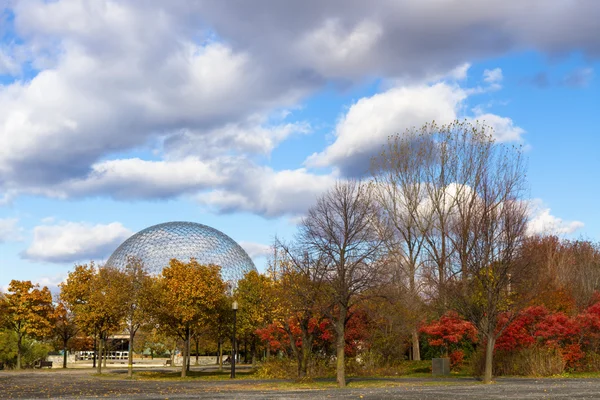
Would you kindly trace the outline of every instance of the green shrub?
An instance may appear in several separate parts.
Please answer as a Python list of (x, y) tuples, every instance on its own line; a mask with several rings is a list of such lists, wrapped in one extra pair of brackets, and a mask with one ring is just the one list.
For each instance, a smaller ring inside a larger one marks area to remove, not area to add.
[[(16, 366), (17, 356), (17, 336), (14, 332), (4, 331), (0, 333), (0, 362), (3, 368), (13, 368)], [(29, 339), (23, 339), (22, 346), (22, 366), (25, 368), (32, 368), (36, 361), (46, 358), (51, 349), (50, 345)]]

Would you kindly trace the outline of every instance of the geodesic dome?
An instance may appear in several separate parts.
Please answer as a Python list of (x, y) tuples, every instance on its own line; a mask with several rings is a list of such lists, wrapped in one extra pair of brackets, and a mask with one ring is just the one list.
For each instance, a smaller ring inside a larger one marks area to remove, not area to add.
[(202, 224), (189, 222), (168, 222), (146, 228), (130, 237), (117, 248), (107, 261), (107, 265), (122, 268), (126, 266), (128, 257), (134, 257), (140, 259), (151, 272), (158, 273), (165, 267), (169, 265), (170, 260), (174, 258), (184, 262), (189, 262), (191, 258), (195, 258), (200, 264), (212, 264), (221, 266), (221, 274), (224, 281), (229, 281), (235, 284), (246, 272), (256, 269), (251, 259), (241, 246), (228, 236), (220, 231)]

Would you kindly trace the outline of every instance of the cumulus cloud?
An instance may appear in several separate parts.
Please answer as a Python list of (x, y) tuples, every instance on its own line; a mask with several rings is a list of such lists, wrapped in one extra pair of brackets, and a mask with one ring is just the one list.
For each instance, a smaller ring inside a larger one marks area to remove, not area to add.
[[(107, 194), (116, 199), (137, 199), (152, 198), (163, 199), (175, 197), (183, 194), (206, 189), (223, 183), (228, 177), (225, 170), (221, 170), (212, 163), (190, 157), (182, 160), (164, 161), (148, 161), (137, 158), (106, 161), (92, 165), (92, 172), (84, 178), (70, 180), (45, 190), (41, 193), (60, 198), (75, 197), (85, 197), (89, 196)], [(219, 166), (225, 168), (224, 162)]]
[(252, 242), (241, 241), (239, 244), (248, 254), (252, 258), (265, 257), (271, 254), (272, 250), (271, 246), (263, 244)]
[(305, 134), (310, 132), (311, 128), (307, 122), (290, 122), (280, 121), (273, 123), (269, 122), (264, 116), (254, 115), (244, 121), (226, 124), (202, 134), (186, 129), (171, 135), (164, 143), (165, 156), (170, 159), (192, 156), (200, 156), (206, 159), (210, 159), (225, 155), (238, 154), (251, 154), (268, 155), (283, 141), (293, 134)]
[[(370, 158), (377, 153), (390, 135), (401, 133), (414, 126), (419, 127), (426, 122), (435, 121), (440, 124), (449, 123), (459, 118), (461, 108), (470, 91), (450, 82), (440, 82), (435, 84), (397, 87), (392, 88), (385, 92), (360, 99), (348, 109), (347, 113), (341, 117), (335, 129), (335, 141), (322, 152), (313, 154), (307, 158), (306, 165), (310, 167), (336, 166), (346, 175), (363, 175), (368, 171)], [(466, 117), (473, 122), (477, 120), (483, 122), (493, 128), (493, 135), (498, 142), (521, 141), (525, 131), (513, 123), (512, 119), (481, 111), (476, 108), (474, 117)], [(497, 82), (497, 75), (493, 81)]]
[(474, 117), (470, 117), (466, 119), (472, 122), (478, 121), (484, 123), (493, 129), (493, 135), (496, 140), (501, 143), (504, 142), (519, 142), (523, 140), (522, 136), (525, 134), (525, 130), (515, 125), (512, 119), (508, 117), (502, 117), (495, 114), (487, 113), (477, 110)]
[[(282, 109), (296, 106), (307, 96), (331, 81), (352, 85), (375, 77), (405, 85), (356, 102), (338, 122), (333, 145), (307, 159), (306, 166), (337, 166), (347, 175), (365, 171), (369, 154), (388, 134), (434, 119), (440, 122), (454, 119), (468, 91), (450, 83), (422, 84), (439, 79), (464, 79), (470, 62), (528, 48), (551, 54), (562, 54), (576, 48), (589, 57), (600, 56), (600, 33), (596, 18), (600, 4), (591, 1), (576, 6), (560, 0), (527, 0), (508, 5), (506, 1), (448, 0), (431, 3), (417, 0), (365, 2), (361, 0), (276, 2), (260, 0), (254, 2), (201, 0), (194, 2), (88, 0), (70, 1), (22, 0), (8, 3), (15, 18), (1, 22), (15, 40), (0, 49), (0, 70), (18, 77), (14, 82), (0, 86), (0, 183), (5, 202), (22, 192), (67, 197), (105, 194), (118, 199), (163, 198), (213, 189), (201, 195), (202, 200), (225, 211), (239, 208), (272, 215), (297, 212), (301, 207), (284, 208), (291, 196), (297, 196), (304, 203), (332, 179), (301, 170), (278, 171), (247, 161), (256, 155), (268, 155), (290, 135), (309, 132), (310, 126), (303, 121), (271, 120)], [(523, 132), (510, 119), (489, 115), (485, 120), (495, 125), (499, 140), (517, 140)], [(158, 153), (160, 160), (118, 159), (123, 154), (141, 149)], [(500, 84), (501, 69), (484, 72), (489, 88)], [(309, 193), (300, 194), (281, 177), (299, 182)], [(264, 193), (255, 177), (242, 170), (253, 171), (273, 192)], [(281, 193), (282, 198), (257, 199), (257, 194)], [(33, 72), (24, 77), (17, 74), (25, 66)], [(234, 173), (247, 179), (236, 181)]]
[(313, 167), (320, 167), (336, 165), (347, 175), (361, 175), (368, 171), (370, 156), (377, 152), (391, 134), (400, 133), (413, 126), (420, 126), (425, 122), (434, 120), (442, 122), (449, 122), (455, 119), (457, 111), (461, 103), (466, 97), (466, 93), (457, 86), (444, 83), (439, 83), (431, 86), (423, 85), (411, 87), (396, 87), (385, 92), (361, 99), (351, 106), (348, 111), (339, 121), (335, 129), (335, 141), (321, 153), (316, 153), (307, 158), (306, 165)]
[(530, 235), (543, 234), (551, 234), (558, 235), (571, 234), (584, 227), (584, 223), (580, 221), (566, 221), (551, 214), (551, 209), (547, 207), (539, 200), (535, 200), (531, 202), (530, 218), (526, 232)]
[(184, 130), (189, 137), (208, 136), (207, 144), (215, 134), (222, 135), (221, 144), (266, 152), (295, 127), (276, 127), (271, 137), (266, 129), (250, 131), (241, 134), (229, 125), (216, 132), (216, 128), (294, 103), (307, 88), (292, 77), (279, 77), (254, 60), (251, 54), (211, 39), (200, 27), (197, 16), (189, 16), (180, 7), (164, 8), (151, 3), (93, 2), (44, 2), (26, 1), (15, 3), (15, 29), (36, 59), (46, 54), (51, 58), (30, 81), (16, 81), (0, 88), (0, 170), (5, 181), (16, 182), (19, 186), (36, 185), (51, 185), (68, 179), (85, 177), (90, 171), (90, 166), (105, 156), (146, 145), (155, 138), (175, 135)]
[(201, 3), (203, 17), (223, 37), (286, 68), (293, 64), (331, 79), (351, 79), (358, 76), (371, 75), (424, 77), (442, 73), (471, 60), (497, 56), (513, 51), (528, 49), (537, 50), (550, 54), (564, 54), (576, 48), (593, 57), (600, 57), (600, 28), (596, 21), (600, 8), (600, 4), (591, 1), (576, 5), (560, 0), (524, 0), (517, 3), (500, 0), (456, 0), (434, 1), (408, 0), (400, 1), (378, 0), (370, 2), (359, 0), (318, 1), (312, 0), (274, 4), (270, 0), (220, 2), (207, 0)]
[(238, 211), (247, 211), (269, 217), (275, 217), (286, 214), (293, 215), (303, 214), (315, 202), (316, 198), (328, 189), (335, 181), (336, 175), (315, 175), (303, 169), (275, 171), (268, 167), (262, 167), (249, 165), (248, 168), (242, 169), (231, 183), (222, 188), (198, 195), (198, 202), (210, 206), (223, 213)]
[(63, 222), (55, 225), (41, 225), (34, 228), (33, 233), (33, 240), (31, 244), (21, 255), (25, 259), (55, 263), (64, 263), (107, 258), (118, 245), (132, 234), (130, 230), (124, 227), (121, 223), (115, 222), (107, 224), (98, 224), (94, 225), (82, 222)]

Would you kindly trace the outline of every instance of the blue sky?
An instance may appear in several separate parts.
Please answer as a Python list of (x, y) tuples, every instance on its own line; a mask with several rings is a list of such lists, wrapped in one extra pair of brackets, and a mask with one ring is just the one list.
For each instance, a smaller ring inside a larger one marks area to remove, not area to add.
[(299, 218), (335, 180), (357, 175), (389, 135), (429, 121), (448, 122), (456, 118), (481, 119), (494, 128), (497, 141), (524, 146), (528, 158), (532, 232), (550, 232), (569, 238), (600, 240), (599, 186), (597, 174), (600, 169), (598, 114), (600, 107), (600, 3), (595, 1), (567, 2), (560, 0), (476, 0), (330, 1), (248, 2), (196, 1), (0, 1), (0, 288), (5, 288), (11, 279), (28, 279), (55, 287), (76, 263), (105, 259), (127, 236), (155, 223), (177, 220), (194, 221), (213, 226), (241, 243), (261, 268), (274, 236), (291, 238)]

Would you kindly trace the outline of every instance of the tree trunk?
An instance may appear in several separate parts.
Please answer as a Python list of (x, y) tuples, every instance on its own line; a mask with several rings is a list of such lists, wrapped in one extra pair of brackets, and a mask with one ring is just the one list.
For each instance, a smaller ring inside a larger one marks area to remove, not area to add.
[(104, 347), (104, 339), (101, 333), (100, 336), (98, 346), (98, 354), (99, 356), (97, 362), (97, 373), (100, 374), (102, 373), (102, 359)]
[(191, 329), (189, 335), (188, 333), (187, 348), (187, 358), (186, 369), (188, 373), (190, 371), (191, 355)]
[(303, 342), (302, 351), (302, 358), (301, 362), (302, 368), (302, 377), (304, 377), (308, 376), (308, 367), (310, 359), (312, 352), (312, 345), (308, 343), (312, 343), (312, 335), (310, 335), (305, 343), (307, 343), (305, 346)]
[(135, 332), (132, 330), (130, 330), (129, 340), (128, 347), (128, 377), (131, 378), (133, 377), (133, 344)]
[(218, 357), (219, 361), (219, 371), (222, 371), (223, 369), (223, 344), (221, 338), (219, 341), (219, 353)]
[(19, 370), (21, 369), (22, 365), (21, 366), (22, 358), (22, 336), (20, 335), (18, 336), (17, 349), (17, 360), (16, 369)]
[(190, 332), (189, 326), (186, 326), (185, 337), (185, 339), (182, 351), (182, 363), (181, 378), (185, 378), (187, 374), (187, 357), (189, 356), (187, 353), (189, 348), (189, 344)]
[(218, 344), (216, 359), (216, 365), (219, 365), (220, 363), (220, 357), (221, 345), (221, 341), (219, 337), (217, 345)]
[(345, 370), (345, 327), (346, 321), (347, 311), (346, 307), (341, 306), (340, 309), (338, 318), (335, 324), (336, 336), (336, 346), (337, 364), (336, 368), (337, 374), (337, 381), (338, 387), (346, 387)]
[(485, 360), (485, 367), (484, 374), (483, 383), (488, 384), (492, 382), (493, 372), (493, 353), (496, 339), (493, 332), (487, 335), (487, 342)]
[(420, 361), (421, 359), (420, 355), (419, 336), (417, 328), (415, 327), (412, 332), (412, 357), (413, 361)]
[(195, 343), (195, 365), (199, 365), (199, 347), (198, 338), (196, 338)]
[(248, 359), (247, 344), (247, 339), (244, 339), (244, 363), (246, 364), (248, 363)]
[(251, 346), (252, 358), (252, 367), (254, 368), (256, 364), (256, 339), (253, 335)]
[(96, 368), (97, 358), (97, 338), (96, 333), (94, 333), (94, 337), (93, 354), (93, 368)]
[(68, 340), (64, 340), (63, 338), (63, 369), (66, 369), (67, 367), (67, 344)]

